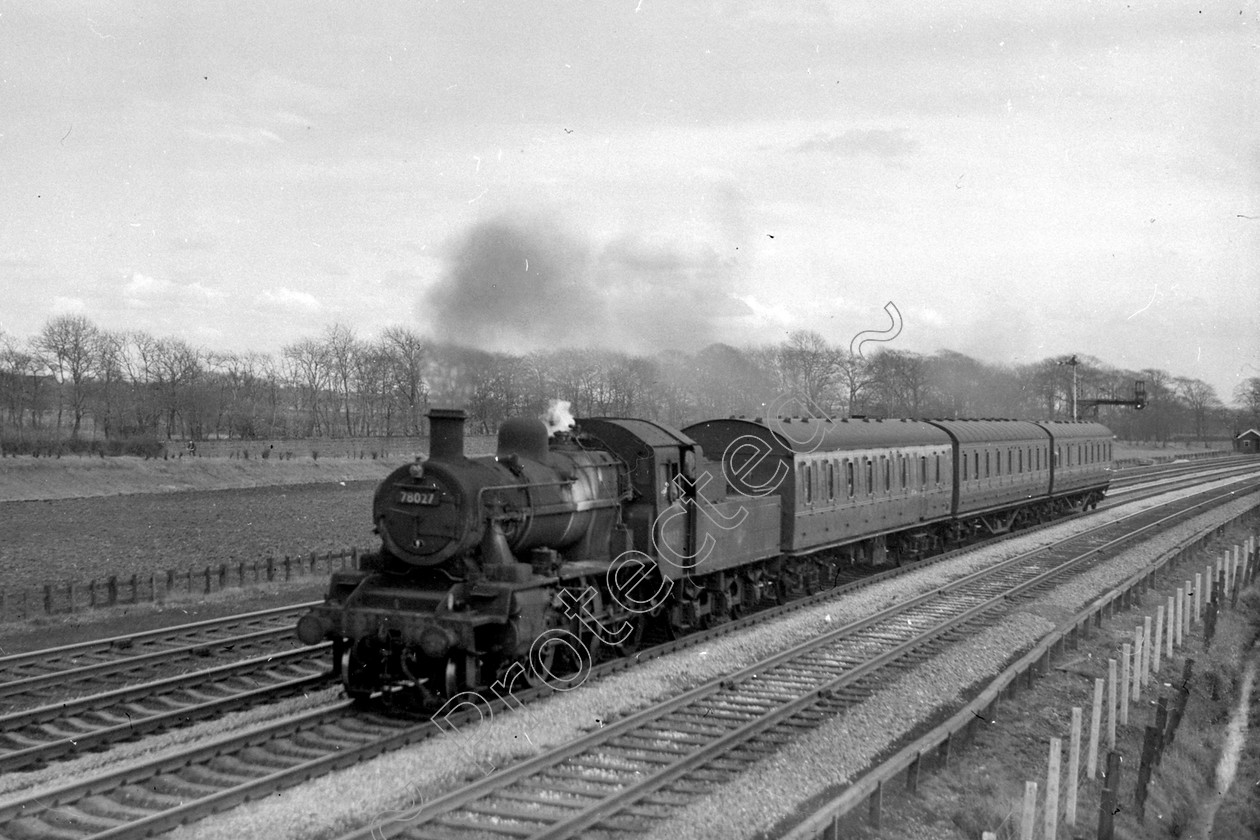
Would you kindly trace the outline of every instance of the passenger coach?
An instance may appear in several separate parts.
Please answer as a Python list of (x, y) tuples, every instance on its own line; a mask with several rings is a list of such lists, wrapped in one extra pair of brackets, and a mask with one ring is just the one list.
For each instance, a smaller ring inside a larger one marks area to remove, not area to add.
[(913, 559), (939, 543), (934, 524), (948, 522), (953, 504), (953, 451), (948, 433), (928, 422), (909, 420), (782, 418), (763, 419), (732, 418), (700, 422), (683, 431), (700, 444), (707, 457), (720, 462), (733, 490), (754, 496), (772, 494), (781, 498), (781, 553), (788, 557), (834, 548), (844, 560), (878, 564), (890, 559)]

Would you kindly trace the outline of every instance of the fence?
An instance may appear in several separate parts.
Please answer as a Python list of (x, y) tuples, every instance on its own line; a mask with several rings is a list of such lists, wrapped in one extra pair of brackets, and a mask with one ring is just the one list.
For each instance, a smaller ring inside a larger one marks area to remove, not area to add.
[(1113, 460), (1113, 466), (1117, 468), (1135, 466), (1169, 463), (1180, 460), (1194, 461), (1224, 457), (1240, 454), (1231, 450), (1209, 450), (1200, 452), (1178, 451), (1164, 455), (1125, 458)]
[[(254, 440), (208, 440), (195, 442), (195, 453), (188, 450), (188, 441), (164, 441), (164, 452), (158, 456), (169, 459), (190, 457), (209, 458), (296, 460), (324, 458), (410, 460), (419, 454), (427, 454), (429, 450), (429, 437), (392, 436), (384, 437), (310, 438)], [(482, 435), (466, 435), (465, 448), (469, 455), (492, 454), (496, 449), (497, 437)]]
[[(994, 720), (1003, 698), (1014, 698), (1022, 685), (1031, 690), (1038, 675), (1049, 673), (1053, 657), (1063, 658), (1104, 621), (1132, 608), (1155, 584), (1158, 575), (1172, 573), (1207, 542), (1220, 536), (1227, 527), (1252, 512), (1248, 511), (1232, 520), (1198, 534), (1157, 557), (1150, 565), (1082, 610), (994, 679), (985, 690), (948, 719), (876, 767), (843, 792), (828, 801), (786, 835), (784, 840), (834, 840), (841, 836), (842, 822), (866, 804), (869, 823), (879, 829), (885, 789), (904, 773), (906, 790), (915, 793), (922, 770), (948, 767), (951, 753), (969, 743), (978, 727)], [(1178, 600), (1170, 597), (1167, 631), (1163, 619), (1166, 606), (1160, 606), (1153, 635), (1149, 617), (1143, 622), (1143, 638), (1152, 641), (1144, 646), (1142, 656), (1150, 671), (1158, 670), (1162, 651), (1171, 657), (1173, 641), (1179, 638), (1191, 615), (1201, 616), (1198, 586), (1189, 601), (1185, 590)], [(1246, 554), (1236, 550), (1207, 567), (1206, 575), (1213, 591), (1236, 602), (1238, 590), (1256, 579), (1257, 565), (1255, 536), (1251, 537)], [(1036, 783), (1027, 783), (1019, 830), (1036, 831)], [(1102, 720), (1096, 716), (1090, 727), (1091, 753), (1102, 738)], [(1109, 758), (1112, 786), (1110, 796), (1114, 797), (1118, 778), (1118, 756), (1113, 770)], [(1000, 830), (1003, 837), (1018, 837), (1011, 819)], [(1101, 679), (1095, 683), (1095, 707), (1102, 707)], [(1108, 744), (1114, 746), (1114, 723), (1108, 723)], [(1092, 779), (1094, 771), (1086, 760), (1086, 771)], [(1043, 809), (1042, 837), (1047, 826)], [(1050, 812), (1056, 815), (1062, 813), (1057, 805)], [(1030, 798), (1033, 816), (1027, 817)], [(1050, 828), (1057, 827), (1057, 815)], [(1116, 701), (1109, 706), (1118, 711)]]
[(76, 581), (18, 590), (0, 590), (0, 622), (26, 620), (34, 617), (77, 613), (85, 610), (143, 603), (159, 603), (182, 596), (207, 595), (223, 590), (330, 574), (334, 569), (357, 568), (360, 549), (349, 548), (340, 551), (277, 557), (269, 556), (260, 560), (154, 573), (146, 575), (113, 576), (100, 580)]

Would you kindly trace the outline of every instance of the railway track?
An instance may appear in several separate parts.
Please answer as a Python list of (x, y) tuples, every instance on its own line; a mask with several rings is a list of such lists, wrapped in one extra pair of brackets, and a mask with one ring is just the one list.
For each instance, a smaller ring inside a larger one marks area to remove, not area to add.
[(0, 773), (28, 768), (125, 740), (214, 717), (239, 709), (250, 708), (321, 687), (333, 681), (325, 663), (331, 644), (266, 655), (75, 699), (0, 715)]
[(1046, 591), (1068, 575), (1083, 572), (1157, 528), (1166, 527), (1236, 494), (1215, 492), (1167, 508), (1146, 511), (1075, 536), (1050, 547), (1014, 557), (835, 630), (724, 677), (708, 681), (680, 695), (475, 782), (427, 804), (393, 825), (372, 825), (343, 839), (365, 840), (372, 835), (427, 840), (504, 837), (549, 840), (572, 837), (607, 837), (647, 831), (705, 792), (744, 771), (788, 741), (848, 707), (865, 700), (904, 671), (1011, 610), (1014, 605)]
[(138, 633), (0, 657), (0, 714), (8, 714), (27, 708), (60, 702), (66, 699), (119, 689), (193, 662), (204, 664), (207, 660), (256, 653), (274, 652), (298, 645), (292, 634), (297, 618), (314, 604), (303, 603)]
[[(1072, 559), (1019, 557), (819, 639), (580, 738), (558, 750), (503, 771), (426, 806), (419, 822), (394, 827), (409, 832), (428, 825), (481, 824), (484, 811), (518, 832), (548, 831), (542, 837), (578, 832), (607, 819), (636, 821), (671, 808), (780, 743), (786, 733), (807, 727), (866, 695), (897, 666), (921, 660), (1020, 598), (1031, 597), (1057, 577), (1090, 564), (1110, 544), (1100, 533), (1122, 527), (1110, 522), (1073, 539), (1093, 541)], [(117, 770), (0, 801), (0, 834), (6, 837), (133, 837), (156, 833), (439, 733), (433, 722), (402, 719), (339, 702)], [(524, 829), (502, 814), (536, 811), (532, 802), (546, 793), (531, 793), (522, 768), (562, 767), (553, 782), (592, 775), (588, 790), (563, 793), (569, 804), (537, 805), (537, 813), (551, 814)], [(688, 647), (839, 594), (832, 591), (643, 652), (640, 661)], [(592, 677), (634, 666), (632, 659), (597, 666)], [(528, 702), (547, 690), (517, 692), (516, 700)], [(1197, 498), (1200, 508), (1220, 499), (1220, 491)], [(623, 759), (627, 743), (642, 753), (631, 762)], [(1149, 511), (1131, 516), (1150, 522), (1161, 517)], [(609, 808), (624, 800), (615, 819)]]
[(1158, 468), (1141, 468), (1143, 472), (1136, 474), (1117, 473), (1113, 475), (1109, 497), (1126, 495), (1137, 489), (1149, 489), (1163, 492), (1207, 480), (1217, 476), (1225, 477), (1245, 472), (1256, 467), (1256, 459), (1248, 456), (1234, 458), (1223, 458), (1205, 462), (1171, 465)]

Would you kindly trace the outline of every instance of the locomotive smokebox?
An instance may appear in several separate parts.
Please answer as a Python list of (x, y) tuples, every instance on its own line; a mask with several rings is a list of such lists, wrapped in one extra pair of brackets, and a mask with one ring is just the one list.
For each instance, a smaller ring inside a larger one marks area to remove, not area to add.
[(516, 417), (505, 420), (501, 426), (498, 436), (498, 447), (496, 455), (500, 458), (515, 455), (521, 458), (538, 461), (543, 459), (548, 451), (548, 432), (546, 424), (542, 420), (525, 417)]
[(427, 415), (430, 428), (430, 458), (463, 458), (465, 454), (464, 449), (464, 425), (466, 414), (462, 409), (435, 409), (430, 410)]

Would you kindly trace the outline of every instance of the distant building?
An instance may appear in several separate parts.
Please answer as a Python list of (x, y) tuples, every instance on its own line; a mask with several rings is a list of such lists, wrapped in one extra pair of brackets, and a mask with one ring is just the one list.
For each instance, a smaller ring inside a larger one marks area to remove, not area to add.
[(1246, 454), (1260, 454), (1260, 432), (1253, 428), (1246, 431), (1238, 435), (1234, 440), (1234, 447), (1236, 451)]

